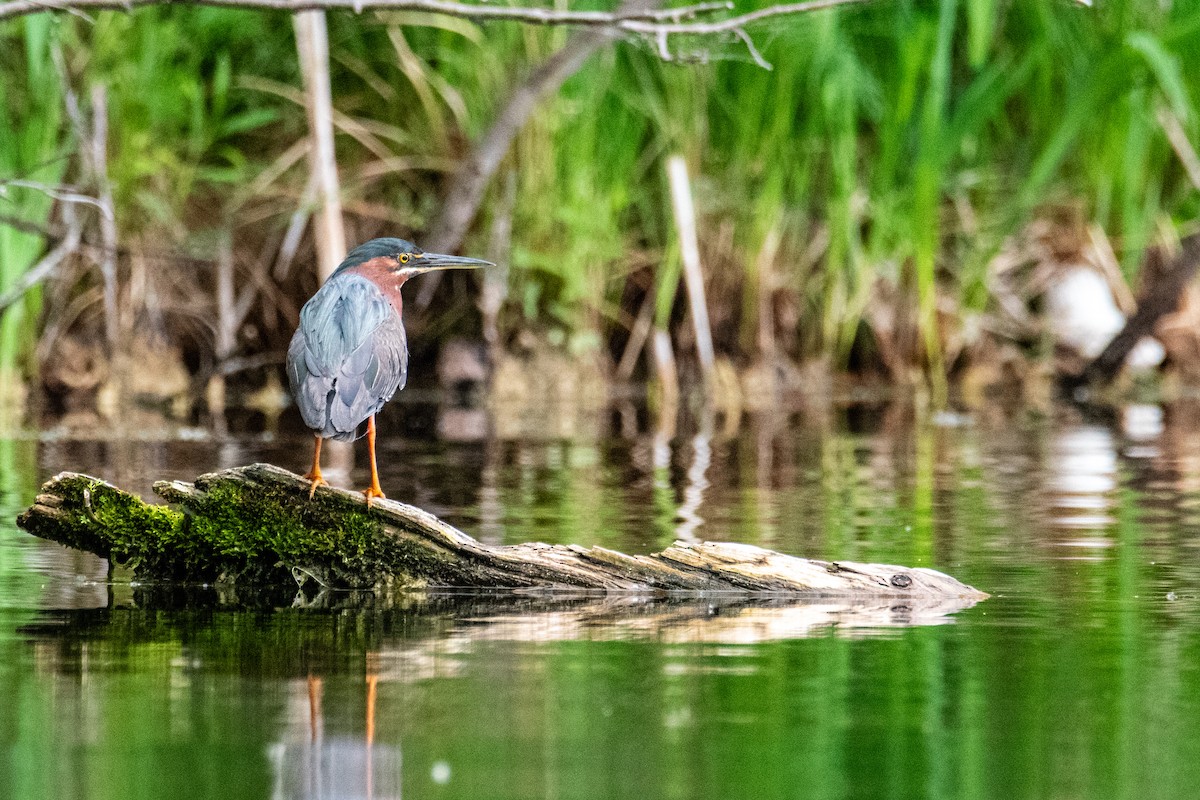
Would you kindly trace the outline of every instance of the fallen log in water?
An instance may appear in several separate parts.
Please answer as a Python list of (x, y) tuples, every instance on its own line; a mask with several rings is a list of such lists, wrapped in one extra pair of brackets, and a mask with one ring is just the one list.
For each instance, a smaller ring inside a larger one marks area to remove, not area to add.
[(271, 465), (257, 464), (201, 476), (194, 483), (162, 481), (153, 488), (170, 506), (151, 505), (99, 479), (65, 472), (45, 483), (34, 504), (16, 520), (28, 532), (132, 567), (135, 580), (249, 586), (312, 582), (330, 588), (437, 588), (456, 587), (644, 593), (691, 593), (788, 594), (814, 597), (983, 598), (987, 595), (944, 574), (930, 569), (801, 559), (743, 544), (678, 542), (657, 555), (631, 556), (603, 548), (534, 543), (504, 546), (485, 545), (418, 508), (383, 499), (368, 508), (361, 493), (322, 487), (310, 501), (308, 482), (300, 476)]

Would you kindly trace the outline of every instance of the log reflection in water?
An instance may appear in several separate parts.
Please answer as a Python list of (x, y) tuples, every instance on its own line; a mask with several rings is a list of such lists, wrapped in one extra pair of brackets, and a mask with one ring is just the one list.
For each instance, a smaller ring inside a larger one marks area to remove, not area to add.
[(645, 638), (668, 643), (748, 644), (828, 635), (831, 629), (844, 636), (868, 636), (906, 627), (953, 623), (952, 614), (972, 606), (978, 601), (964, 598), (933, 600), (864, 599), (847, 601), (834, 599), (799, 602), (784, 599), (757, 601), (714, 599), (675, 601), (658, 601), (641, 598), (608, 597), (585, 601), (560, 608), (551, 603), (531, 613), (487, 613), (457, 617), (453, 626), (441, 638), (444, 642), (464, 644), (480, 641), (521, 641), (612, 640)]

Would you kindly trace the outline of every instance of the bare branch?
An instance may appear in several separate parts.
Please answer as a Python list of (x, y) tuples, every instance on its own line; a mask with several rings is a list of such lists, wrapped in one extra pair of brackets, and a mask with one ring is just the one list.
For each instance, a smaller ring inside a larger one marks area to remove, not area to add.
[(61, 3), (42, 0), (4, 0), (0, 5), (0, 20), (47, 11), (78, 13), (83, 9), (129, 11), (145, 6), (159, 5), (200, 6), (297, 12), (315, 10), (344, 10), (358, 14), (367, 11), (421, 11), (479, 20), (501, 20), (534, 24), (603, 27), (614, 27), (629, 33), (655, 35), (661, 31), (674, 34), (707, 34), (733, 31), (772, 17), (792, 15), (859, 2), (866, 0), (817, 0), (773, 6), (745, 14), (709, 22), (687, 22), (698, 17), (732, 10), (732, 3), (707, 1), (670, 9), (620, 9), (613, 11), (578, 11), (536, 7), (486, 5), (448, 0), (182, 0), (69, 0)]
[(671, 23), (658, 21), (648, 22), (637, 20), (625, 20), (616, 22), (615, 26), (624, 31), (649, 35), (674, 34), (703, 35), (726, 32), (736, 32), (748, 26), (774, 17), (796, 15), (846, 5), (866, 2), (866, 0), (810, 0), (802, 2), (771, 6), (752, 12), (711, 22), (687, 22)]
[[(79, 17), (90, 24), (94, 24), (94, 18), (79, 10), (72, 8), (69, 3), (63, 3), (45, 2), (45, 0), (30, 0), (29, 5), (34, 7), (23, 13), (33, 13), (39, 11), (57, 11), (67, 13), (73, 16)], [(4, 19), (1, 15), (0, 19)]]

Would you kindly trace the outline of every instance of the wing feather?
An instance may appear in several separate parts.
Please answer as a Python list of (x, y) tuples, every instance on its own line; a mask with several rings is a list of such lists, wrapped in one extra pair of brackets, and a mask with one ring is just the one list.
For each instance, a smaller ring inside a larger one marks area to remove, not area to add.
[(406, 375), (407, 353), (402, 323), (380, 288), (361, 275), (342, 275), (333, 276), (302, 308), (299, 327), (289, 348), (288, 373), (294, 395), (307, 425), (326, 438), (353, 439), (359, 425), (370, 415), (376, 413), (403, 383)]

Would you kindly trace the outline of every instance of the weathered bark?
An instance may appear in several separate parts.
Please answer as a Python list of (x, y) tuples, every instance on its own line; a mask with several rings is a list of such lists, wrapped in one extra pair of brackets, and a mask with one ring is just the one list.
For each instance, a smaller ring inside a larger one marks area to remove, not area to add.
[(94, 477), (62, 472), (45, 485), (33, 506), (18, 518), (18, 524), (31, 533), (132, 566), (136, 580), (242, 585), (273, 585), (312, 582), (334, 588), (470, 588), (648, 593), (692, 593), (785, 594), (810, 597), (947, 598), (980, 599), (987, 595), (940, 572), (889, 565), (805, 560), (742, 544), (678, 542), (663, 552), (647, 556), (630, 556), (607, 549), (534, 543), (506, 546), (485, 545), (422, 510), (386, 499), (368, 508), (360, 493), (322, 487), (310, 501), (306, 479), (275, 466), (256, 464), (198, 477), (195, 482), (158, 482), (154, 491), (176, 507), (152, 506)]

